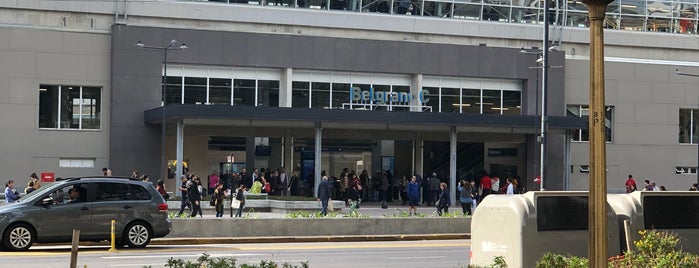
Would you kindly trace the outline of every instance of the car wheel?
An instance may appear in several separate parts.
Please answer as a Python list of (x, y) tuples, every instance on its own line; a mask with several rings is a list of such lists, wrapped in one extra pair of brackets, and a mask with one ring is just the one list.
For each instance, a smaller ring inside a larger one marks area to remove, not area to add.
[(26, 224), (21, 223), (19, 224), (15, 224), (7, 228), (3, 236), (3, 248), (9, 250), (18, 251), (22, 251), (26, 250), (31, 247), (35, 239), (33, 230), (30, 226)]
[(128, 245), (131, 248), (140, 248), (144, 247), (148, 245), (150, 241), (152, 236), (152, 232), (149, 226), (142, 222), (134, 222), (129, 224), (125, 230), (124, 237), (124, 244)]

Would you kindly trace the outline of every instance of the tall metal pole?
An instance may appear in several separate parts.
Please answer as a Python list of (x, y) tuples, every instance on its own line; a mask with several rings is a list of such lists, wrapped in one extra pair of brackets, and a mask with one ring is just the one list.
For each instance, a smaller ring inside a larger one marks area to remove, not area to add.
[(161, 145), (160, 174), (160, 179), (167, 178), (168, 174), (165, 150), (166, 146), (165, 138), (166, 128), (166, 108), (167, 98), (166, 90), (167, 68), (167, 58), (168, 50), (182, 50), (188, 48), (184, 43), (178, 47), (174, 46), (179, 42), (173, 39), (169, 43), (167, 46), (154, 46), (146, 45), (140, 41), (135, 45), (141, 48), (148, 49), (159, 50), (163, 52), (163, 57), (162, 61), (163, 67), (163, 72), (161, 82), (162, 105), (161, 138)]
[(589, 205), (589, 252), (590, 268), (607, 267), (607, 228), (606, 224), (607, 208), (606, 152), (605, 135), (605, 126), (604, 51), (603, 24), (607, 5), (613, 1), (607, 0), (581, 0), (588, 7), (590, 26), (590, 116), (588, 120), (590, 141), (590, 154)]
[(546, 125), (546, 95), (547, 89), (548, 67), (549, 35), (549, 0), (544, 0), (544, 17), (542, 57), (542, 77), (541, 100), (540, 135), (540, 172), (539, 170), (540, 178), (540, 191), (544, 191), (545, 173), (545, 145), (546, 141), (545, 137)]

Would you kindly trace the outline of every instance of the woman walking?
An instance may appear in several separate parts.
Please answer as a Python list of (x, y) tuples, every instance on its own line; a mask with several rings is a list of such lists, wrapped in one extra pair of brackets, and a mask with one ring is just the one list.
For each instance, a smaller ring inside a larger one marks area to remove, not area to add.
[(224, 207), (225, 192), (223, 189), (223, 184), (219, 182), (215, 185), (215, 189), (213, 193), (211, 198), (214, 199), (214, 203), (216, 212), (216, 217), (223, 217)]
[(447, 188), (447, 184), (442, 182), (439, 186), (440, 189), (439, 198), (437, 202), (437, 209), (438, 215), (442, 216), (443, 212), (447, 212), (448, 214), (448, 209), (451, 204), (451, 202), (449, 192)]
[(237, 190), (236, 192), (235, 199), (239, 201), (241, 203), (240, 204), (236, 213), (235, 217), (242, 217), (242, 212), (244, 208), (246, 198), (245, 193), (245, 186), (243, 185), (241, 185)]
[(472, 214), (472, 210), (473, 198), (471, 184), (468, 182), (462, 180), (459, 184), (459, 188), (458, 189), (460, 192), (460, 202), (462, 207), (462, 211), (464, 215), (470, 215)]

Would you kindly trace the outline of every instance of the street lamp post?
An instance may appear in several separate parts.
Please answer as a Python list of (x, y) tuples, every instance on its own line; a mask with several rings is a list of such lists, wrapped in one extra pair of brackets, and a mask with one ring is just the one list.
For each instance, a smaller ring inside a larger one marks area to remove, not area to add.
[[(695, 169), (697, 174), (697, 181), (699, 184), (699, 141), (694, 141), (692, 138), (692, 141), (697, 143), (698, 144), (697, 157), (697, 168)], [(699, 77), (699, 74), (686, 73), (682, 72), (677, 69), (676, 68), (675, 72), (677, 75), (695, 77)], [(696, 121), (698, 119), (694, 119), (695, 124), (697, 124)]]
[(154, 46), (146, 45), (140, 41), (135, 45), (141, 48), (148, 49), (157, 50), (162, 51), (163, 55), (162, 64), (163, 62), (163, 72), (161, 84), (162, 88), (162, 99), (161, 106), (162, 104), (161, 139), (161, 152), (160, 175), (161, 179), (169, 177), (168, 176), (167, 166), (165, 152), (166, 143), (165, 145), (166, 121), (166, 108), (167, 98), (166, 90), (167, 68), (167, 57), (169, 50), (183, 50), (189, 48), (183, 43), (179, 46), (177, 46), (178, 41), (172, 39), (167, 46)]

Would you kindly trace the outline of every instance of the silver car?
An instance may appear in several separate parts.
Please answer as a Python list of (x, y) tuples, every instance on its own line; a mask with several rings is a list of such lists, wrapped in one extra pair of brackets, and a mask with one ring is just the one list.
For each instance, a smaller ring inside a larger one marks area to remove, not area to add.
[(115, 244), (120, 247), (127, 246), (135, 248), (146, 247), (152, 238), (165, 237), (171, 230), (171, 222), (168, 218), (168, 205), (151, 183), (127, 178), (111, 177), (83, 177), (68, 179), (48, 184), (43, 184), (41, 188), (21, 198), (17, 202), (0, 206), (0, 247), (6, 250), (27, 250), (34, 243), (71, 242), (73, 229), (80, 229), (80, 241), (99, 241), (111, 239), (111, 221), (115, 219)]

